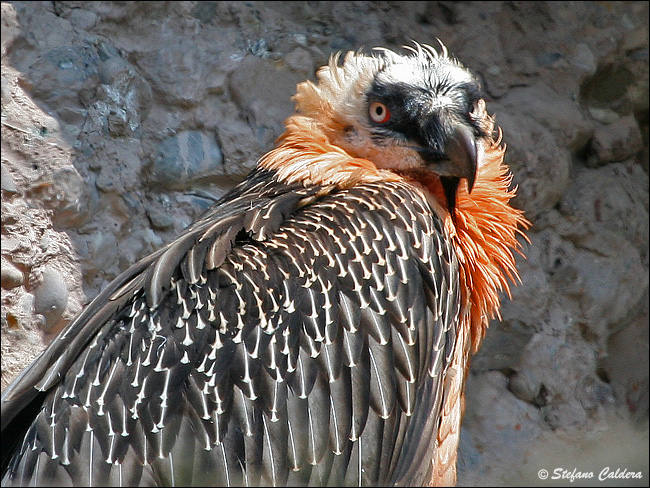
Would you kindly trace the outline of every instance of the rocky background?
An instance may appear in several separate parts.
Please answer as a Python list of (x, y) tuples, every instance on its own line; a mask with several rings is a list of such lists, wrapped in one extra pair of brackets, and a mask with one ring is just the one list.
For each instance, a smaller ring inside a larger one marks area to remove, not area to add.
[(515, 202), (533, 223), (520, 265), (522, 283), (502, 308), (503, 322), (493, 321), (482, 351), (473, 359), (459, 465), (459, 485), (554, 484), (537, 478), (540, 469), (599, 473), (604, 468), (643, 472), (643, 479), (616, 482), (648, 486), (648, 2), (2, 2), (2, 384), (3, 388), (90, 299), (123, 269), (176, 236), (218, 196), (247, 173), (282, 131), (282, 122), (290, 112), (296, 83), (310, 77), (336, 51), (381, 46), (396, 48), (413, 40), (436, 45), (438, 38), (482, 79), (489, 109), (502, 129), (519, 194)]

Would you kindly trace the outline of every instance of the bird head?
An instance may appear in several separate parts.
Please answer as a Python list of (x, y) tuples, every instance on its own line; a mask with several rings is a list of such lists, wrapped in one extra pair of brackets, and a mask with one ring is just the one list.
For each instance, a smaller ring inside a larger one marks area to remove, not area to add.
[(472, 190), (476, 178), (481, 140), (486, 137), (485, 111), (477, 78), (449, 54), (442, 44), (441, 53), (429, 46), (417, 44), (402, 54), (378, 47), (372, 55), (349, 51), (340, 65), (338, 55), (333, 56), (328, 64), (317, 72), (318, 83), (309, 81), (299, 84), (295, 98), (298, 117), (308, 122), (310, 133), (322, 133), (329, 144), (343, 150), (353, 158), (371, 161), (379, 169), (420, 180), (434, 174), (440, 178), (448, 209), (452, 215), (458, 187), (461, 181), (466, 181), (468, 192)]
[(429, 46), (416, 44), (401, 54), (380, 47), (370, 54), (349, 51), (340, 63), (340, 55), (335, 55), (317, 73), (317, 80), (299, 83), (295, 97), (296, 113), (287, 119), (285, 132), (279, 137), (277, 146), (260, 159), (259, 166), (272, 171), (282, 181), (321, 185), (325, 188), (350, 188), (359, 183), (405, 181), (424, 194), (435, 212), (444, 222), (446, 233), (453, 241), (459, 260), (468, 302), (473, 310), (470, 314), (472, 350), (477, 351), (489, 319), (499, 314), (500, 290), (509, 294), (509, 281), (516, 281), (518, 277), (512, 250), (519, 250), (521, 246), (517, 239), (529, 225), (522, 212), (508, 204), (516, 193), (516, 187), (511, 187), (512, 174), (504, 163), (505, 146), (501, 142), (501, 132), (493, 139), (494, 121), (487, 113), (478, 80), (441, 45), (440, 52)]

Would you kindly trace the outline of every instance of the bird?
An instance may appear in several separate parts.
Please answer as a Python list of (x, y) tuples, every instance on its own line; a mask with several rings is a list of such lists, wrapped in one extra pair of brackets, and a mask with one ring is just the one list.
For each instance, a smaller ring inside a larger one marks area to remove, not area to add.
[(334, 54), (313, 79), (297, 84), (295, 107), (274, 147), (259, 159), (254, 169), (175, 239), (125, 270), (100, 293), (11, 384), (2, 395), (2, 485), (157, 486), (430, 486), (455, 484), (460, 429), (464, 410), (464, 391), (471, 355), (478, 350), (490, 321), (500, 318), (501, 301), (520, 280), (515, 257), (522, 254), (529, 221), (511, 202), (517, 190), (505, 161), (505, 142), (487, 107), (479, 79), (441, 44), (437, 48), (415, 42), (396, 51), (384, 47)]

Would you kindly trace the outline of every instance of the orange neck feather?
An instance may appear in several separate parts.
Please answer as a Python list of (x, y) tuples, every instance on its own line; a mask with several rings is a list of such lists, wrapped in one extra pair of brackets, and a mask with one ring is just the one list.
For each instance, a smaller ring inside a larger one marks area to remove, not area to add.
[(327, 133), (334, 129), (317, 125), (311, 118), (295, 114), (286, 121), (287, 130), (277, 139), (277, 147), (263, 156), (259, 163), (260, 167), (274, 171), (280, 180), (290, 183), (299, 182), (320, 185), (334, 185), (341, 188), (349, 188), (361, 182), (386, 181), (399, 181), (399, 177), (390, 171), (378, 169), (375, 164), (366, 159), (353, 157), (341, 148), (331, 143)]
[(529, 223), (523, 216), (523, 212), (510, 206), (509, 202), (517, 190), (509, 188), (513, 177), (503, 162), (505, 148), (501, 144), (501, 137), (484, 149), (472, 193), (468, 193), (466, 185), (460, 185), (457, 193), (455, 225), (446, 209), (440, 178), (428, 171), (395, 172), (378, 168), (369, 160), (354, 157), (330, 142), (329, 132), (337, 128), (318, 126), (313, 119), (297, 114), (288, 118), (286, 131), (278, 140), (278, 146), (260, 159), (259, 166), (274, 171), (280, 180), (288, 182), (301, 182), (305, 184), (332, 185), (341, 188), (350, 188), (360, 183), (387, 181), (408, 181), (430, 201), (435, 211), (445, 222), (445, 227), (455, 246), (460, 261), (463, 324), (469, 327), (472, 352), (477, 352), (490, 319), (499, 316), (500, 299), (499, 293), (504, 291), (510, 296), (509, 281), (518, 281), (513, 250), (519, 251), (521, 246), (517, 239), (518, 234), (526, 239), (520, 228), (528, 228)]
[(499, 292), (505, 292), (510, 297), (509, 282), (519, 281), (513, 250), (520, 252), (521, 246), (516, 236), (528, 240), (522, 230), (529, 227), (530, 223), (523, 215), (523, 211), (514, 208), (508, 203), (516, 195), (516, 188), (511, 189), (512, 175), (503, 161), (506, 148), (501, 145), (501, 134), (497, 140), (485, 150), (471, 194), (468, 193), (466, 185), (461, 185), (457, 194), (455, 227), (450, 218), (446, 218), (446, 229), (455, 232), (454, 241), (461, 266), (461, 282), (465, 283), (469, 309), (466, 318), (469, 322), (471, 335), (471, 349), (473, 353), (477, 351), (481, 343), (490, 319), (499, 316), (500, 300)]

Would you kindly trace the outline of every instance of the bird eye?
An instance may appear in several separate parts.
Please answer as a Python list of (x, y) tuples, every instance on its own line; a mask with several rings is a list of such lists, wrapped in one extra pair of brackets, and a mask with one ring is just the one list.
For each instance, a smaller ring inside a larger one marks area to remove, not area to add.
[(378, 102), (372, 102), (369, 107), (369, 114), (372, 121), (376, 123), (381, 124), (386, 123), (390, 119), (391, 115), (388, 109), (385, 104)]

